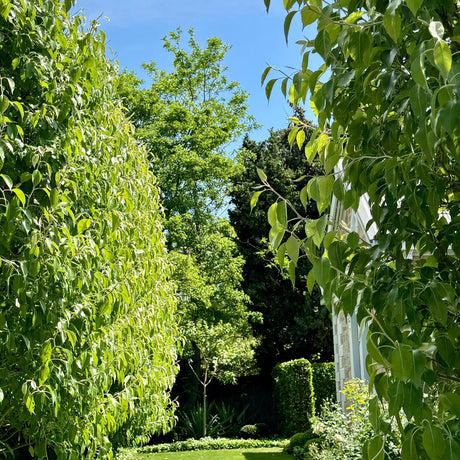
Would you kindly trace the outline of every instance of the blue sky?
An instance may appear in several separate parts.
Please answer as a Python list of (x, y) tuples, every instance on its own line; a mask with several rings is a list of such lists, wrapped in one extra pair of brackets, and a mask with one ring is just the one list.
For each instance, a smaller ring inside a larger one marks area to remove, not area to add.
[[(77, 0), (76, 9), (80, 8), (88, 20), (98, 18), (108, 40), (108, 44), (122, 68), (134, 70), (139, 77), (146, 78), (140, 63), (155, 60), (159, 68), (167, 70), (171, 68), (170, 54), (163, 50), (161, 38), (179, 26), (185, 31), (193, 27), (197, 41), (204, 47), (207, 38), (217, 36), (232, 47), (226, 57), (225, 64), (229, 67), (227, 75), (232, 80), (239, 82), (242, 88), (251, 94), (248, 101), (249, 111), (263, 127), (249, 135), (254, 139), (262, 140), (267, 137), (269, 128), (279, 129), (287, 126), (286, 118), (291, 116), (290, 108), (284, 100), (278, 86), (274, 88), (270, 102), (267, 102), (264, 89), (260, 85), (261, 74), (268, 63), (288, 71), (287, 66), (297, 67), (301, 64), (300, 48), (294, 41), (302, 37), (300, 25), (293, 22), (289, 46), (286, 46), (283, 29), (283, 23), (285, 15), (281, 0), (272, 0), (269, 14), (266, 13), (263, 0), (122, 0)], [(311, 111), (307, 111), (308, 117), (312, 119), (313, 115)]]

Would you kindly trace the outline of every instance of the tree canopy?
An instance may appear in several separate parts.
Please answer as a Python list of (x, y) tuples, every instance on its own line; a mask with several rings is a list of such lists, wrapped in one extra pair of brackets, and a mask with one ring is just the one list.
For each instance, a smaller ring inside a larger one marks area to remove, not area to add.
[(250, 313), (247, 308), (247, 298), (241, 288), (243, 261), (234, 241), (235, 233), (224, 217), (231, 177), (241, 169), (237, 152), (227, 152), (229, 143), (243, 132), (255, 126), (253, 118), (247, 115), (247, 95), (236, 82), (228, 82), (223, 61), (229, 47), (217, 38), (209, 38), (205, 48), (200, 48), (191, 29), (186, 47), (183, 43), (182, 33), (179, 29), (163, 38), (164, 48), (171, 53), (173, 68), (171, 72), (160, 70), (154, 62), (144, 65), (151, 79), (150, 86), (144, 89), (133, 73), (122, 74), (120, 86), (130, 117), (136, 127), (136, 137), (145, 144), (150, 156), (150, 166), (157, 177), (161, 191), (169, 256), (175, 267), (173, 278), (177, 285), (179, 324), (185, 340), (183, 357), (191, 364), (204, 389), (214, 377), (229, 383), (240, 375), (254, 370), (253, 359), (254, 338), (248, 323)]
[[(320, 305), (320, 294), (317, 288), (311, 296), (307, 291), (306, 276), (312, 265), (305, 256), (300, 260), (297, 268), (298, 276), (295, 288), (291, 288), (289, 279), (272, 260), (274, 254), (267, 247), (267, 235), (270, 227), (265, 215), (272, 202), (272, 198), (268, 193), (258, 198), (258, 206), (251, 211), (250, 200), (255, 188), (261, 184), (256, 168), (262, 169), (274, 181), (273, 185), (279, 193), (295, 205), (300, 205), (299, 193), (309, 178), (321, 173), (320, 164), (310, 165), (297, 146), (290, 147), (288, 140), (289, 129), (270, 132), (268, 139), (262, 142), (251, 141), (248, 136), (244, 139), (243, 147), (246, 151), (243, 162), (244, 170), (232, 178), (231, 205), (229, 216), (238, 238), (238, 245), (244, 260), (242, 289), (250, 297), (250, 310), (261, 313), (264, 321), (253, 324), (254, 331), (260, 340), (256, 353), (262, 372), (271, 374), (273, 368), (276, 364), (298, 358), (310, 358), (319, 354), (323, 360), (331, 360), (333, 352), (330, 314), (327, 309)], [(311, 201), (307, 210), (308, 215), (312, 218), (319, 217), (315, 203)], [(302, 175), (306, 177), (300, 181), (295, 180)]]
[(145, 434), (169, 430), (172, 423), (172, 409), (168, 395), (177, 371), (176, 357), (178, 344), (173, 287), (167, 278), (171, 270), (165, 251), (155, 179), (149, 170), (146, 151), (137, 144), (116, 93), (117, 71), (106, 59), (104, 33), (98, 31), (96, 22), (87, 28), (81, 17), (68, 15), (72, 2), (13, 0), (0, 5), (0, 329), (0, 455), (24, 456), (23, 447), (34, 457), (67, 459), (112, 457), (112, 442), (139, 442)]
[[(323, 300), (329, 308), (350, 314), (356, 310), (360, 322), (369, 323), (367, 368), (370, 376), (370, 386), (378, 394), (370, 403), (372, 424), (377, 434), (364, 445), (363, 458), (384, 459), (384, 439), (393, 428), (380, 415), (379, 400), (388, 402), (390, 415), (398, 426), (402, 436), (401, 459), (458, 459), (460, 455), (460, 354), (459, 275), (460, 235), (458, 228), (460, 216), (459, 196), (460, 72), (460, 6), (454, 0), (347, 0), (331, 3), (320, 0), (288, 0), (283, 2), (287, 12), (284, 28), (287, 37), (294, 16), (299, 15), (303, 26), (317, 27), (314, 37), (299, 40), (302, 50), (302, 67), (282, 88), (294, 104), (302, 104), (310, 93), (311, 106), (317, 111), (319, 127), (305, 146), (306, 159), (319, 158), (327, 175), (311, 180), (300, 195), (316, 200), (320, 212), (328, 208), (332, 197), (345, 208), (358, 209), (360, 200), (367, 200), (378, 231), (373, 245), (366, 244), (357, 233), (328, 226), (326, 221), (301, 217), (288, 223), (285, 218), (286, 201), (279, 198), (269, 214), (273, 247), (295, 263), (302, 249), (313, 265), (308, 278), (310, 288), (315, 282), (323, 289)], [(291, 141), (304, 145), (306, 127), (301, 120), (292, 117)], [(318, 54), (324, 62), (319, 69), (309, 69), (309, 55)], [(265, 86), (269, 95), (277, 80), (271, 78)], [(262, 176), (264, 186), (270, 190), (270, 179)], [(286, 247), (281, 245), (285, 232), (289, 237)], [(272, 70), (268, 67), (263, 76), (264, 81)], [(297, 232), (303, 227), (308, 239)], [(264, 0), (268, 9), (271, 0)]]

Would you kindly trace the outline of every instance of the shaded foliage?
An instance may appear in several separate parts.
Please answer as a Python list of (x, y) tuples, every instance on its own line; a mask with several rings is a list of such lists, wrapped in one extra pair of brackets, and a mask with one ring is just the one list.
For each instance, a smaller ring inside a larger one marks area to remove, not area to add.
[[(300, 205), (299, 192), (311, 176), (322, 173), (319, 166), (310, 166), (297, 147), (290, 147), (288, 140), (288, 129), (270, 133), (269, 139), (262, 142), (255, 142), (246, 137), (242, 145), (246, 152), (243, 163), (246, 169), (232, 179), (230, 219), (238, 238), (238, 245), (244, 258), (243, 279), (242, 288), (251, 300), (250, 309), (263, 315), (263, 322), (253, 324), (255, 333), (261, 341), (256, 353), (263, 372), (271, 373), (274, 365), (280, 362), (302, 357), (310, 358), (319, 353), (322, 359), (332, 359), (332, 330), (329, 312), (320, 305), (320, 291), (316, 290), (310, 295), (307, 290), (306, 275), (312, 264), (305, 258), (299, 260), (298, 267), (299, 276), (294, 290), (285, 275), (273, 261), (273, 254), (267, 247), (267, 236), (270, 228), (266, 215), (273, 198), (267, 194), (259, 195), (257, 207), (251, 211), (250, 202), (255, 187), (259, 185), (260, 181), (256, 168), (260, 168), (273, 180), (281, 194), (294, 203)], [(307, 214), (312, 217), (318, 217), (316, 206), (312, 201), (307, 204)], [(301, 181), (295, 180), (302, 175), (307, 176)]]

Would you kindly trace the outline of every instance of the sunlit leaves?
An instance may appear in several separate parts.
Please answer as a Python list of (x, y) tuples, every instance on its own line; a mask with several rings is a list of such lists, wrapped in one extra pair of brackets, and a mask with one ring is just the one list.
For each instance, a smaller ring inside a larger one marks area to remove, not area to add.
[(452, 64), (452, 56), (450, 48), (444, 40), (440, 40), (435, 44), (434, 51), (434, 62), (443, 77), (446, 78), (451, 68)]
[(4, 54), (0, 82), (0, 109), (3, 125), (0, 141), (0, 225), (2, 232), (0, 243), (0, 304), (0, 370), (2, 394), (0, 409), (0, 428), (12, 434), (2, 439), (0, 450), (15, 449), (24, 441), (34, 457), (79, 458), (84, 450), (86, 458), (112, 455), (110, 437), (123, 425), (126, 438), (142, 437), (145, 426), (151, 432), (164, 430), (172, 423), (168, 392), (176, 371), (177, 332), (172, 315), (175, 309), (158, 210), (158, 192), (148, 168), (146, 153), (135, 141), (115, 91), (116, 71), (106, 59), (102, 33), (82, 27), (82, 18), (70, 18), (67, 12), (71, 2), (9, 2), (1, 7)]

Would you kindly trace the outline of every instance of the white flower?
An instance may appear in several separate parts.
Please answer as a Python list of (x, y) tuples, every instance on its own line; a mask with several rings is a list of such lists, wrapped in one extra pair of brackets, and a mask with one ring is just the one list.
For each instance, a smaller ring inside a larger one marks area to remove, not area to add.
[(335, 434), (334, 436), (334, 440), (337, 444), (338, 443), (344, 442), (344, 440), (342, 436), (338, 434)]

